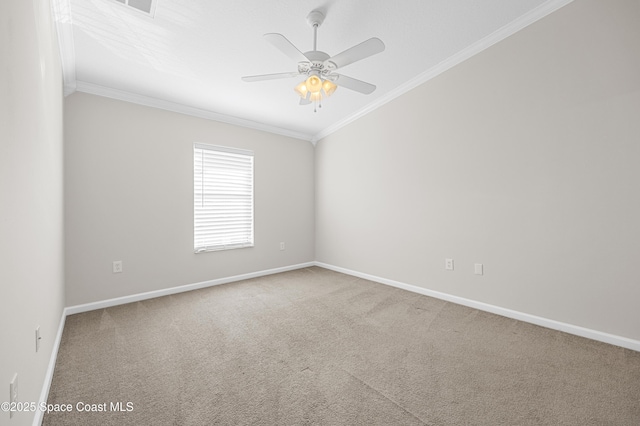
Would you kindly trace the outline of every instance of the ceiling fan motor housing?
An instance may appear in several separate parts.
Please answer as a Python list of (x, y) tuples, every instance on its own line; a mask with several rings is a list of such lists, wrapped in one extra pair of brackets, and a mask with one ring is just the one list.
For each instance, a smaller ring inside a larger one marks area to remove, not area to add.
[(308, 51), (303, 54), (309, 59), (309, 62), (298, 62), (298, 71), (302, 74), (313, 75), (313, 74), (317, 75), (326, 74), (336, 67), (327, 67), (328, 64), (333, 64), (330, 62), (326, 62), (330, 57), (327, 53), (320, 51)]

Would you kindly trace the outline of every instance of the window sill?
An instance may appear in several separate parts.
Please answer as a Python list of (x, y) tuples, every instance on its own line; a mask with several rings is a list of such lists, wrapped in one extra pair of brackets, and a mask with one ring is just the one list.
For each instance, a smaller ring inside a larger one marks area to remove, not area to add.
[(210, 247), (195, 249), (194, 252), (195, 254), (199, 254), (209, 252), (224, 251), (229, 250), (246, 248), (250, 248), (254, 247), (254, 244), (243, 244), (239, 245), (219, 246), (217, 246)]

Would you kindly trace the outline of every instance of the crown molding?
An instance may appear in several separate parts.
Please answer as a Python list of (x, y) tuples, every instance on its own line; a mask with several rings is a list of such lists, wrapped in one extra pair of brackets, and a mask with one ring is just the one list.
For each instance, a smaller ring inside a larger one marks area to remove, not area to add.
[(111, 88), (77, 80), (76, 73), (76, 59), (74, 45), (73, 28), (70, 7), (70, 0), (52, 0), (51, 7), (57, 33), (61, 59), (64, 93), (65, 97), (77, 91), (129, 102), (179, 113), (238, 126), (280, 135), (311, 142), (311, 135), (282, 128), (210, 111), (134, 93)]
[(345, 126), (404, 94), (444, 72), (510, 36), (575, 0), (549, 0), (539, 6), (466, 48), (387, 93), (356, 112), (324, 129), (312, 137), (311, 141), (314, 146), (321, 140)]
[(568, 4), (574, 0), (550, 0), (475, 43), (373, 101), (354, 113), (320, 131), (316, 135), (311, 135), (198, 108), (97, 85), (76, 80), (76, 62), (73, 37), (73, 29), (70, 10), (70, 0), (52, 0), (52, 10), (58, 35), (64, 82), (64, 95), (68, 96), (77, 90), (83, 92), (125, 101), (243, 127), (308, 141), (316, 146), (319, 141), (347, 125), (406, 93), (420, 85), (510, 36)]
[(77, 91), (146, 106), (183, 114), (205, 119), (266, 132), (280, 135), (311, 142), (311, 136), (306, 134), (249, 120), (210, 111), (156, 98), (146, 96), (126, 91), (119, 90), (82, 81), (76, 81), (75, 90)]

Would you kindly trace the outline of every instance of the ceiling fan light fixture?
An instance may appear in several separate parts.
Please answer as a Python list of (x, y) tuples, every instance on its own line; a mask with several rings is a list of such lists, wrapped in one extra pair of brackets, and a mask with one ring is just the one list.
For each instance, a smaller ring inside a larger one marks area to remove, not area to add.
[(322, 88), (327, 97), (334, 93), (337, 88), (337, 85), (328, 80), (324, 80), (322, 84)]
[(310, 92), (315, 93), (319, 93), (322, 88), (323, 83), (322, 82), (322, 81), (319, 77), (315, 75), (311, 75), (306, 81), (305, 83), (306, 87)]
[[(324, 96), (327, 97), (334, 93), (337, 87), (333, 82), (323, 79), (317, 75), (313, 74), (304, 81), (295, 86), (294, 91), (299, 94), (300, 98), (308, 102), (300, 104), (304, 104), (312, 102), (321, 107), (321, 102)], [(316, 111), (315, 107), (313, 111)]]
[(313, 101), (321, 101), (322, 99), (322, 94), (319, 92), (311, 92), (309, 101), (310, 100)]
[(306, 81), (303, 81), (294, 88), (294, 91), (299, 94), (302, 99), (306, 99), (307, 95), (307, 93), (309, 92), (308, 88), (307, 90)]

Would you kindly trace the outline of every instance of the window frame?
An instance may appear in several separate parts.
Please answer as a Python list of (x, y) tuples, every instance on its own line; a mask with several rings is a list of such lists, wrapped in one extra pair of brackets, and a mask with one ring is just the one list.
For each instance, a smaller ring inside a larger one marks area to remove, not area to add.
[[(193, 239), (194, 254), (200, 253), (254, 247), (255, 209), (255, 180), (254, 152), (250, 150), (200, 143), (195, 142), (193, 146)], [(205, 205), (207, 198), (216, 198), (226, 203), (226, 208), (214, 202), (206, 209), (199, 208), (198, 203), (201, 207)], [(211, 217), (216, 216), (224, 219), (225, 213), (230, 221), (226, 222), (222, 221), (215, 225), (211, 225)], [(227, 240), (223, 242), (224, 236), (224, 227), (244, 228), (240, 232), (233, 231), (227, 233)], [(229, 194), (229, 187), (237, 187), (239, 191), (235, 194)], [(216, 162), (224, 166), (217, 168), (212, 164)], [(209, 216), (208, 225), (203, 216)], [(205, 185), (212, 189), (206, 192)], [(235, 175), (237, 180), (229, 180)], [(236, 208), (229, 209), (231, 204)], [(244, 221), (248, 215), (249, 219)], [(203, 234), (208, 234), (208, 238)]]

